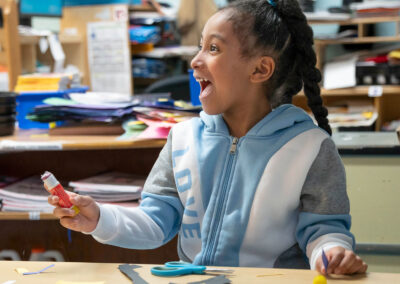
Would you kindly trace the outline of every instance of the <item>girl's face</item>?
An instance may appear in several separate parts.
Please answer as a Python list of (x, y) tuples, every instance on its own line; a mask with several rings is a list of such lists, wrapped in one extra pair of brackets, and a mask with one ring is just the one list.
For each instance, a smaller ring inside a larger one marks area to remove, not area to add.
[(247, 95), (251, 88), (250, 76), (254, 70), (254, 59), (250, 58), (243, 58), (241, 55), (241, 45), (233, 30), (231, 22), (227, 18), (226, 12), (222, 11), (217, 13), (210, 18), (206, 24), (203, 31), (201, 43), (201, 48), (199, 52), (192, 61), (191, 65), (194, 70), (194, 76), (201, 86), (200, 100), (202, 104), (204, 111), (209, 114), (233, 113), (237, 110), (242, 109), (249, 97)]

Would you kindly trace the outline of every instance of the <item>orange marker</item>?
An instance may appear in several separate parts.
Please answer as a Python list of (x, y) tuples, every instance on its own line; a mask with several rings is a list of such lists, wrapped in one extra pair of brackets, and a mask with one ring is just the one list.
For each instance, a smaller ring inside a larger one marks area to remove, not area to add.
[(55, 195), (59, 197), (59, 203), (60, 207), (66, 208), (70, 208), (74, 210), (77, 215), (79, 213), (79, 209), (71, 203), (69, 196), (65, 191), (63, 187), (51, 172), (46, 171), (41, 177), (42, 180), (46, 186), (46, 189), (50, 194)]

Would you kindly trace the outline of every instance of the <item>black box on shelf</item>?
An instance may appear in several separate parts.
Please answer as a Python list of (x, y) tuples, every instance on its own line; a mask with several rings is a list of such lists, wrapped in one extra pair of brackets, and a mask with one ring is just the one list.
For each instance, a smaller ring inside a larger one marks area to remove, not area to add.
[(357, 85), (386, 85), (391, 84), (390, 77), (390, 70), (389, 65), (385, 63), (377, 64), (373, 62), (356, 62), (356, 77)]
[(391, 64), (390, 66), (389, 64), (390, 74), (390, 78), (391, 84), (396, 85), (400, 85), (400, 65), (398, 64)]
[(380, 63), (379, 64), (372, 62), (356, 62), (356, 77), (357, 85), (400, 85), (400, 65), (396, 64)]

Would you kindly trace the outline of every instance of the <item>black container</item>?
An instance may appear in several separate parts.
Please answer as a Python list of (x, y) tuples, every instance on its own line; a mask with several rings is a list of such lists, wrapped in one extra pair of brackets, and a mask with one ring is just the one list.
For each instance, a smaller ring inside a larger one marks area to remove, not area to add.
[(14, 132), (15, 125), (15, 121), (11, 121), (13, 122), (0, 122), (0, 136), (5, 136), (12, 135)]
[(396, 64), (397, 65), (393, 64), (394, 65), (389, 65), (390, 71), (390, 76), (391, 84), (395, 85), (399, 85), (400, 83), (400, 65)]
[(0, 92), (0, 103), (1, 105), (6, 104), (15, 104), (16, 100), (16, 95), (18, 94), (11, 92)]
[(16, 101), (16, 95), (18, 94), (11, 92), (0, 92), (0, 136), (5, 136), (14, 134), (15, 124)]
[(11, 114), (12, 115), (0, 115), (0, 123), (15, 122), (15, 115)]
[(390, 75), (390, 70), (389, 65), (385, 63), (379, 64), (368, 62), (357, 62), (356, 67), (356, 73), (357, 85), (387, 85), (391, 84)]
[(16, 104), (0, 104), (0, 116), (3, 115), (14, 115), (16, 112)]

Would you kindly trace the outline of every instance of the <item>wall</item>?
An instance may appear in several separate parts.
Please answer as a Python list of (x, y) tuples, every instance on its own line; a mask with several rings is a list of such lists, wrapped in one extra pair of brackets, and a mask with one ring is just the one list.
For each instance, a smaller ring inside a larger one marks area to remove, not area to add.
[[(400, 208), (399, 204), (400, 200), (400, 156), (369, 156), (342, 156), (345, 165), (347, 178), (348, 193), (351, 204), (352, 226), (352, 231), (356, 238), (356, 243), (400, 244), (400, 224), (398, 219), (400, 215)], [(368, 264), (370, 272), (393, 272), (400, 273), (400, 255), (380, 254), (369, 253), (361, 255)]]

